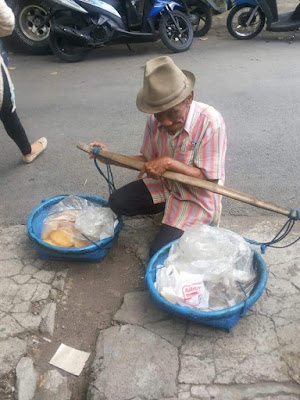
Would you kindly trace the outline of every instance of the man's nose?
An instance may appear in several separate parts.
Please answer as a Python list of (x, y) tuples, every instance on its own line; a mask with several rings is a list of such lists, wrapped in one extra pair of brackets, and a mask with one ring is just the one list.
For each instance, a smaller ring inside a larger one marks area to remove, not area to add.
[(174, 123), (165, 115), (159, 115), (154, 117), (159, 121), (159, 123), (165, 127), (170, 126)]

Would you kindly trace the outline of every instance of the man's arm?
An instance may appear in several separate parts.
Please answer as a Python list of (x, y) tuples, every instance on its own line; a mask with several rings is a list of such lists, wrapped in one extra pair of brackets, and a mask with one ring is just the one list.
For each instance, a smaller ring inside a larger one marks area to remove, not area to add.
[[(180, 173), (188, 176), (193, 177), (204, 180), (208, 180), (202, 172), (200, 168), (194, 166), (190, 166), (183, 163), (170, 157), (161, 157), (151, 161), (145, 163), (143, 170), (142, 169), (139, 175), (138, 174), (138, 179), (141, 179), (144, 174), (154, 179), (159, 179), (167, 171), (171, 171)], [(211, 180), (211, 182), (217, 182), (217, 180)]]

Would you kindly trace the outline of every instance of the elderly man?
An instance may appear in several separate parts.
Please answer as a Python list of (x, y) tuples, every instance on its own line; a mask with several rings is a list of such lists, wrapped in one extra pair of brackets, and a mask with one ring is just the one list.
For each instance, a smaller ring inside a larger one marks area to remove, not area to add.
[[(225, 124), (222, 117), (213, 107), (194, 101), (194, 93), (195, 77), (191, 72), (179, 69), (170, 57), (163, 56), (148, 61), (145, 66), (143, 87), (138, 94), (136, 103), (139, 110), (149, 114), (140, 155), (131, 158), (146, 162), (144, 168), (138, 176), (138, 180), (122, 187), (114, 192), (109, 199), (110, 206), (115, 213), (129, 216), (155, 214), (164, 211), (162, 224), (155, 238), (150, 250), (150, 257), (167, 243), (180, 237), (186, 229), (199, 223), (204, 224), (210, 224), (219, 208), (221, 199), (219, 195), (194, 187), (175, 182), (161, 177), (165, 171), (175, 171), (193, 177), (223, 184), (225, 179), (225, 164), (226, 142)], [(108, 150), (102, 143), (95, 142), (91, 144)]]

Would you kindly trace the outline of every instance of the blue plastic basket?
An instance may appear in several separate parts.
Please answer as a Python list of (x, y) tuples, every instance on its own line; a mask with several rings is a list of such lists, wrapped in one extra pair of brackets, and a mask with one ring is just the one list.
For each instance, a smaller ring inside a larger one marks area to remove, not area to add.
[[(65, 198), (68, 195), (62, 195), (43, 200), (42, 200), (41, 205), (36, 208), (31, 214), (27, 223), (27, 228), (28, 234), (38, 254), (39, 258), (48, 260), (86, 262), (100, 262), (108, 252), (112, 245), (114, 237), (121, 231), (123, 225), (121, 218), (118, 218), (119, 222), (114, 231), (114, 236), (100, 241), (87, 247), (81, 248), (63, 248), (49, 245), (40, 239), (43, 222), (47, 216), (51, 207)], [(108, 202), (100, 197), (84, 195), (75, 195), (103, 206), (108, 206)]]
[(193, 321), (197, 323), (206, 325), (221, 329), (230, 332), (233, 328), (259, 298), (262, 294), (266, 286), (268, 273), (264, 261), (257, 251), (254, 250), (253, 266), (257, 274), (257, 282), (248, 298), (244, 301), (232, 307), (217, 311), (210, 311), (206, 312), (200, 311), (186, 307), (172, 304), (162, 297), (158, 292), (154, 285), (156, 278), (156, 269), (159, 265), (163, 265), (169, 253), (171, 245), (177, 241), (175, 241), (168, 244), (156, 253), (149, 262), (145, 278), (152, 297), (157, 306), (167, 312), (175, 316)]

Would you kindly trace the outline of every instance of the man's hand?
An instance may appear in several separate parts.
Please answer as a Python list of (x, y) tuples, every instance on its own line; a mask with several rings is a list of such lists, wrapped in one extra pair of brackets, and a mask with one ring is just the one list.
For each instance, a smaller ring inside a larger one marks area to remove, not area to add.
[[(98, 142), (92, 142), (91, 144), (90, 142), (90, 147), (100, 147), (101, 149), (102, 150), (109, 151), (106, 145), (102, 143)], [(90, 154), (89, 158), (92, 159), (93, 159), (96, 157), (92, 154)], [(100, 159), (101, 162), (106, 163), (105, 159), (103, 158)]]
[(144, 174), (147, 174), (147, 176), (154, 179), (159, 180), (163, 174), (167, 171), (170, 165), (172, 160), (171, 157), (170, 157), (164, 156), (166, 157), (161, 157), (151, 161), (145, 162), (144, 167), (140, 172), (137, 178), (137, 179), (141, 179)]

